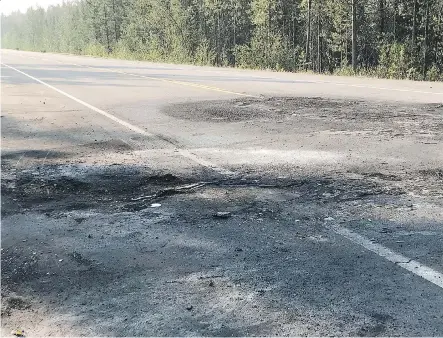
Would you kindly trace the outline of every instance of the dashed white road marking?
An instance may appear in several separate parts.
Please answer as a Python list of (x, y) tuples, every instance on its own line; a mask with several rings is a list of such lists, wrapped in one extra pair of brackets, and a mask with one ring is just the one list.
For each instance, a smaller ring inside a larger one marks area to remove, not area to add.
[[(11, 69), (43, 85), (55, 91), (88, 108), (97, 113), (102, 115), (111, 120), (127, 128), (132, 131), (144, 136), (149, 137), (155, 137), (156, 135), (123, 120), (86, 102), (51, 85), (18, 69), (9, 65), (2, 63), (2, 65)], [(234, 173), (229, 170), (219, 167), (211, 162), (200, 157), (192, 153), (188, 150), (180, 148), (178, 148), (177, 151), (180, 155), (198, 164), (211, 169), (221, 174), (226, 175), (233, 175)]]
[(374, 253), (395, 264), (417, 275), (443, 289), (443, 274), (431, 268), (401, 254), (395, 252), (377, 243), (373, 242), (367, 238), (346, 228), (337, 226), (330, 226), (331, 229), (338, 234)]

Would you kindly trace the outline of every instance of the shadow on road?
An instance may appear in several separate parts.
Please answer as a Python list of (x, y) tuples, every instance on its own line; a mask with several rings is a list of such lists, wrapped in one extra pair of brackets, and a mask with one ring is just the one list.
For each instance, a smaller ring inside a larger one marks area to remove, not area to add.
[[(45, 335), (83, 334), (125, 336), (182, 335), (244, 336), (249, 335), (353, 335), (438, 334), (442, 328), (433, 318), (441, 314), (440, 290), (417, 277), (342, 238), (329, 229), (330, 223), (363, 227), (376, 231), (387, 228), (392, 232), (377, 232), (392, 237), (399, 231), (418, 230), (420, 218), (410, 211), (409, 221), (400, 223), (395, 217), (403, 217), (409, 204), (406, 187), (393, 186), (405, 177), (394, 180), (372, 175), (363, 175), (358, 179), (338, 175), (302, 176), (284, 179), (272, 176), (246, 175), (223, 180), (197, 168), (191, 176), (156, 171), (144, 166), (110, 165), (85, 165), (50, 163), (55, 158), (47, 158), (44, 165), (39, 164), (7, 175), (16, 156), (9, 153), (2, 161), (2, 208), (2, 291), (4, 299), (2, 313), (5, 324), (35, 325), (30, 330)], [(217, 212), (230, 212), (226, 218), (217, 218)], [(30, 151), (37, 160), (43, 153)], [(433, 240), (441, 244), (441, 233)], [(429, 228), (442, 226), (429, 222)], [(70, 156), (59, 151), (58, 157)], [(424, 301), (431, 305), (423, 308)]]

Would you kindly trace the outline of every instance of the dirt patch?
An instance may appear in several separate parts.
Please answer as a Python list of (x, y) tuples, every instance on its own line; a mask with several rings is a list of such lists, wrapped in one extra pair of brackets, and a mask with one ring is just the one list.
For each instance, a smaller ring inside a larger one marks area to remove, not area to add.
[(396, 181), (400, 181), (403, 179), (399, 176), (391, 174), (387, 174), (378, 172), (374, 172), (372, 173), (362, 173), (362, 175), (367, 177), (381, 179), (379, 180)]
[(443, 169), (439, 168), (438, 169), (434, 169), (420, 170), (419, 173), (420, 174), (425, 177), (429, 177), (438, 180), (443, 180)]
[(31, 308), (31, 304), (29, 300), (22, 297), (16, 296), (8, 296), (4, 293), (2, 296), (2, 305), (1, 316), (9, 316), (13, 310), (19, 310), (17, 311), (27, 310)]
[[(172, 196), (182, 194), (192, 194), (208, 187), (220, 189), (245, 189), (249, 188), (268, 189), (279, 189), (298, 192), (300, 201), (338, 202), (363, 199), (372, 196), (383, 195), (396, 196), (404, 193), (401, 187), (377, 183), (374, 178), (391, 181), (400, 181), (399, 176), (376, 173), (364, 173), (365, 180), (341, 177), (327, 178), (322, 177), (278, 178), (267, 176), (248, 175), (225, 179), (205, 173), (185, 177), (181, 177), (168, 173), (158, 173), (147, 167), (116, 165), (106, 166), (62, 165), (40, 165), (23, 171), (16, 172), (7, 179), (2, 181), (2, 191), (7, 200), (11, 199), (20, 205), (23, 211), (27, 210), (50, 212), (59, 208), (73, 210), (96, 208), (105, 210), (136, 211), (144, 209), (152, 203), (158, 203)], [(12, 211), (6, 203), (2, 209), (3, 216)], [(3, 167), (3, 172), (9, 172), (6, 163)], [(77, 222), (82, 223), (81, 217)]]
[(129, 151), (133, 149), (130, 144), (122, 140), (111, 140), (98, 142), (94, 142), (86, 144), (83, 144), (82, 147), (93, 149), (99, 151), (114, 151), (119, 152)]
[(27, 150), (25, 151), (12, 151), (14, 152), (2, 151), (1, 157), (2, 161), (7, 160), (14, 160), (16, 161), (22, 157), (26, 156), (27, 158), (40, 159), (47, 159), (49, 160), (59, 158), (67, 158), (71, 155), (66, 152), (57, 151), (53, 150), (49, 151), (45, 150)]
[(360, 125), (357, 130), (362, 129), (362, 124), (369, 129), (377, 128), (377, 132), (397, 136), (402, 136), (416, 132), (437, 133), (435, 137), (441, 137), (440, 132), (443, 128), (443, 108), (441, 104), (412, 105), (393, 103), (330, 99), (321, 98), (287, 97), (271, 97), (273, 98), (249, 99), (237, 99), (229, 101), (209, 101), (170, 105), (163, 108), (163, 113), (177, 118), (198, 121), (223, 122), (235, 122), (256, 120), (271, 121), (285, 121), (285, 123), (298, 122), (302, 119), (316, 120), (319, 128), (322, 128), (321, 120), (325, 122), (325, 128), (333, 126), (335, 130), (347, 130), (351, 126), (354, 131), (354, 124)]
[[(184, 182), (192, 183), (196, 179), (183, 179), (169, 173), (159, 173), (145, 167), (117, 165), (101, 166), (67, 165), (42, 165), (31, 167), (26, 170), (20, 171), (10, 168), (8, 164), (3, 163), (3, 172), (10, 172), (2, 178), (2, 189), (4, 194), (21, 204), (22, 208), (34, 208), (36, 204), (43, 202), (63, 202), (66, 208), (87, 208), (116, 200), (121, 201), (130, 200), (137, 196), (153, 195), (158, 197), (166, 196), (171, 192), (163, 188), (178, 185)], [(2, 214), (6, 213), (8, 208), (2, 208)]]

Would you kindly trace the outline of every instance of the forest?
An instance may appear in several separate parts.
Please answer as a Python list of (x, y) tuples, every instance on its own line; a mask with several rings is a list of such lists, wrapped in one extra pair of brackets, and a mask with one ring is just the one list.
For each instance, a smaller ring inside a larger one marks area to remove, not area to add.
[(372, 76), (386, 78), (437, 81), (443, 81), (443, 0), (77, 0), (46, 8), (29, 8), (26, 13), (15, 12), (1, 18), (1, 37), (2, 48), (49, 52), (59, 52), (129, 59), (275, 70), (280, 71), (306, 71), (331, 74)]

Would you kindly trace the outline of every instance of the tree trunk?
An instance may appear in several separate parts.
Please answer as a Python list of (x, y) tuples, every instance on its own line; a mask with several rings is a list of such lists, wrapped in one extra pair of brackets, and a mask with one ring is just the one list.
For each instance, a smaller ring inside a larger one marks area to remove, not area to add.
[(352, 67), (355, 72), (357, 68), (357, 21), (356, 14), (357, 0), (352, 0)]
[(310, 52), (311, 29), (311, 10), (312, 0), (308, 0), (307, 25), (306, 41), (305, 58), (305, 68), (307, 69), (308, 67)]
[(203, 33), (204, 36), (207, 37), (209, 35), (206, 22), (205, 13), (205, 9), (203, 5), (203, 0), (200, 0), (199, 20), (199, 24)]
[(393, 23), (393, 39), (395, 43), (397, 40), (397, 19), (396, 21), (397, 17), (398, 9), (398, 4), (397, 0), (394, 0), (393, 3)]
[(114, 30), (115, 40), (116, 44), (117, 42), (120, 38), (118, 25), (117, 22), (117, 13), (115, 11), (115, 0), (112, 0), (112, 9), (114, 21)]
[(318, 9), (317, 18), (317, 70), (320, 74), (322, 71), (322, 64), (321, 45), (321, 40), (322, 42), (321, 35), (321, 20), (319, 11)]
[(234, 68), (236, 64), (236, 59), (235, 55), (236, 45), (237, 44), (236, 39), (236, 27), (237, 21), (236, 23), (237, 10), (237, 6), (238, 5), (234, 4), (233, 12), (233, 45), (234, 49), (233, 64)]
[(270, 61), (270, 38), (271, 12), (270, 8), (271, 4), (269, 0), (268, 2), (267, 21), (268, 21), (267, 28), (267, 44), (266, 63), (266, 67), (269, 67)]
[(218, 7), (217, 12), (217, 66), (220, 66), (221, 64), (221, 52), (220, 35), (220, 10)]
[(293, 63), (294, 65), (293, 70), (295, 71), (297, 67), (296, 47), (296, 35), (295, 20), (296, 14), (295, 16), (295, 12), (293, 7), (292, 16), (292, 41), (293, 59)]
[(380, 31), (380, 35), (382, 36), (385, 30), (385, 13), (384, 15), (385, 7), (385, 0), (379, 0), (379, 15), (380, 25), (379, 27)]
[(429, 1), (431, 0), (424, 0), (426, 1), (425, 18), (425, 27), (424, 36), (423, 55), (423, 79), (425, 79), (427, 71), (427, 57), (428, 39), (429, 19)]
[(104, 3), (103, 9), (104, 7), (104, 11), (105, 29), (106, 38), (107, 48), (107, 52), (110, 53), (111, 49), (110, 45), (109, 32), (108, 20), (106, 6)]
[(236, 23), (237, 25), (236, 20), (236, 15), (237, 15), (236, 11), (236, 7), (234, 7), (233, 24), (233, 44), (235, 49), (236, 43)]
[(416, 46), (417, 24), (417, 19), (418, 1), (416, 0), (414, 0), (413, 11), (413, 18), (412, 37), (412, 44), (413, 50), (416, 50)]
[(296, 42), (296, 26), (295, 24), (296, 16), (293, 12), (292, 21), (292, 46), (295, 50)]
[(435, 41), (435, 48), (433, 49), (435, 53), (435, 62), (437, 65), (439, 64), (443, 65), (443, 62), (439, 61), (439, 54), (440, 56), (440, 61), (443, 53), (439, 53), (439, 41), (440, 40), (441, 45), (440, 47), (442, 51), (443, 49), (443, 27), (442, 23), (443, 9), (443, 3), (441, 3), (439, 9), (440, 7), (437, 25), (438, 29), (438, 31), (436, 27), (435, 36), (439, 36), (441, 38), (438, 40), (437, 38)]

